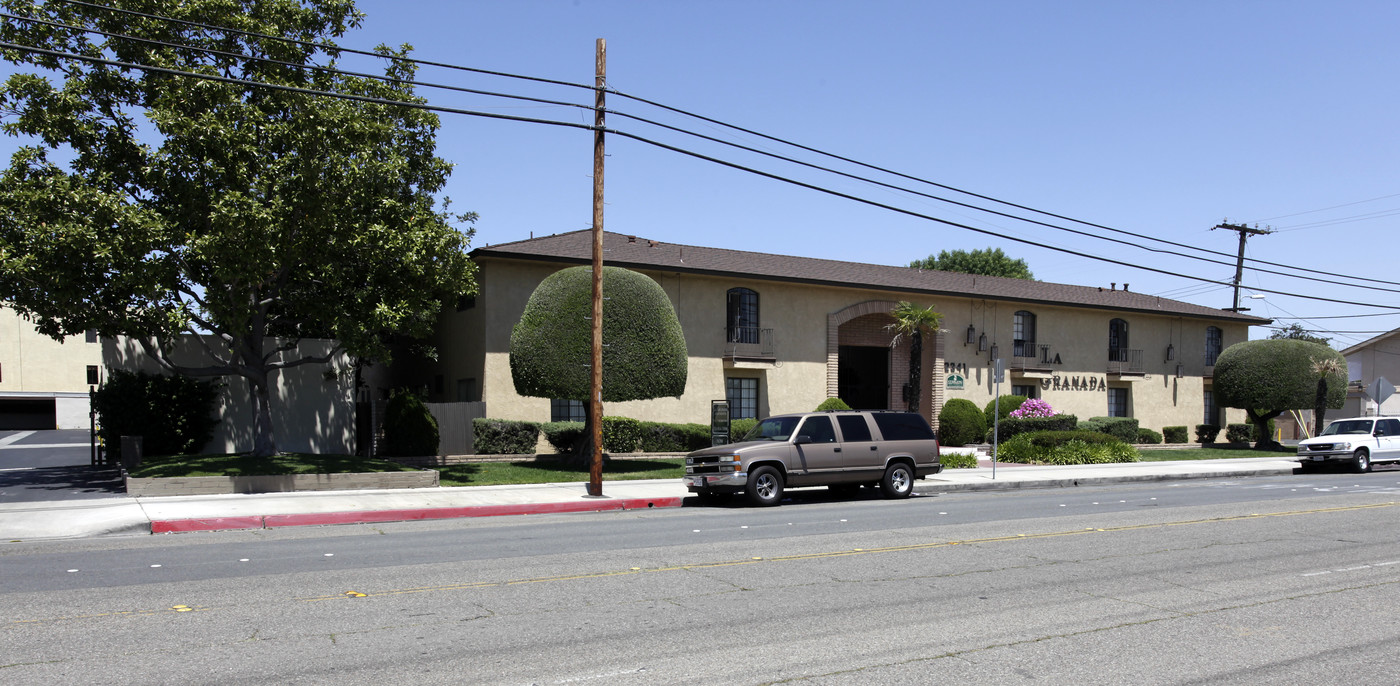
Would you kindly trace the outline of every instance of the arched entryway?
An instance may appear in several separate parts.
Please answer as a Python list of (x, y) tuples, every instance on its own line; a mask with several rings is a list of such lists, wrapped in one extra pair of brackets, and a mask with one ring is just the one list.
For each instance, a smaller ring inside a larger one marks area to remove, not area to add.
[[(904, 409), (908, 405), (904, 394), (909, 374), (910, 343), (907, 339), (891, 349), (892, 332), (886, 327), (894, 321), (890, 313), (898, 304), (893, 301), (867, 301), (843, 309), (829, 315), (827, 380), (828, 396), (841, 398), (853, 407), (860, 409)], [(942, 387), (933, 383), (941, 371), (941, 336), (935, 335), (925, 337), (920, 389), (921, 397), (920, 408), (926, 416), (932, 418), (941, 405)]]

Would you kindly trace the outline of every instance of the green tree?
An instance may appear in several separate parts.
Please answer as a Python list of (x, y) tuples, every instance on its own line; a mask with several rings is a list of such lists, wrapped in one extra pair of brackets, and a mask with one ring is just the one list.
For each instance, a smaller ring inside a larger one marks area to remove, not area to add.
[[(668, 296), (657, 283), (645, 275), (621, 268), (603, 267), (603, 351), (602, 402), (617, 402), (683, 395), (688, 375), (688, 354), (682, 330)], [(523, 396), (591, 402), (591, 358), (592, 266), (576, 266), (547, 276), (535, 289), (511, 335), (509, 358), (515, 390)], [(594, 432), (589, 411), (584, 440), (576, 444), (573, 459), (580, 462), (591, 458)]]
[(1268, 337), (1272, 340), (1302, 340), (1325, 345), (1330, 345), (1331, 338), (1319, 336), (1309, 330), (1304, 328), (1299, 323), (1295, 322), (1286, 326), (1273, 330)]
[[(361, 102), (251, 85), (247, 81), (409, 103), (423, 102), (413, 94), (408, 49), (380, 48), (388, 81), (330, 73), (316, 65), (334, 66), (338, 50), (312, 46), (339, 36), (362, 20), (352, 3), (335, 0), (296, 2), (151, 0), (140, 5), (148, 13), (250, 32), (238, 33), (154, 20), (137, 20), (101, 6), (4, 0), (8, 12), (78, 27), (64, 28), (7, 18), (0, 33), (5, 41), (88, 58), (5, 49), (3, 58), (38, 70), (13, 74), (0, 88), (3, 132), (22, 141), (0, 183), (0, 298), (33, 319), (39, 332), (56, 337), (94, 329), (107, 336), (129, 336), (167, 370), (198, 377), (238, 376), (250, 383), (254, 418), (252, 455), (275, 454), (270, 391), (281, 369), (327, 362), (341, 350), (360, 358), (386, 360), (393, 335), (427, 336), (444, 301), (474, 291), (472, 267), (466, 256), (469, 237), (434, 200), (450, 172), (450, 164), (434, 155), (437, 116), (413, 107)], [(175, 361), (170, 354), (182, 334), (196, 334), (204, 359)], [(328, 355), (299, 355), (301, 337), (333, 338), (338, 343)], [(226, 82), (100, 63), (96, 58), (238, 80)], [(147, 37), (178, 47), (87, 33), (88, 29)], [(255, 34), (296, 38), (299, 44)]]
[(911, 262), (909, 266), (914, 268), (1033, 280), (1033, 274), (1024, 259), (1014, 259), (1008, 256), (999, 248), (990, 248), (983, 250), (942, 250), (937, 257), (932, 256)]
[(907, 301), (900, 301), (890, 313), (895, 321), (885, 327), (894, 331), (890, 346), (894, 347), (907, 335), (911, 341), (909, 372), (909, 384), (908, 411), (918, 413), (919, 409), (923, 337), (925, 331), (936, 333), (944, 315), (935, 311), (932, 306), (921, 308)]
[[(1336, 409), (1343, 406), (1346, 393), (1346, 364), (1340, 353), (1323, 344), (1297, 339), (1267, 339), (1242, 342), (1232, 345), (1220, 354), (1214, 372), (1214, 388), (1218, 401), (1222, 406), (1244, 409), (1255, 429), (1256, 447), (1272, 449), (1274, 443), (1266, 428), (1271, 420), (1288, 410), (1324, 407)], [(1320, 380), (1318, 371), (1327, 359), (1337, 364)]]
[(1332, 357), (1317, 358), (1312, 361), (1311, 370), (1317, 381), (1314, 409), (1314, 436), (1320, 434), (1325, 426), (1324, 419), (1332, 387), (1341, 379), (1344, 388), (1346, 379), (1345, 375), (1348, 371), (1345, 359), (1339, 354)]

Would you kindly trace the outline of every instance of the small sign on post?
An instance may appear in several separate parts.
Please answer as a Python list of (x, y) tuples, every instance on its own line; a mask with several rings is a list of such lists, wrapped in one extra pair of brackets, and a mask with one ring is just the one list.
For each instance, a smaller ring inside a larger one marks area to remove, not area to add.
[(727, 400), (712, 400), (711, 413), (711, 432), (712, 446), (724, 445), (731, 442), (730, 431), (730, 414)]
[(1396, 391), (1395, 387), (1383, 376), (1378, 378), (1368, 386), (1367, 391), (1368, 396), (1377, 404), (1377, 412), (1380, 412), (1379, 407)]

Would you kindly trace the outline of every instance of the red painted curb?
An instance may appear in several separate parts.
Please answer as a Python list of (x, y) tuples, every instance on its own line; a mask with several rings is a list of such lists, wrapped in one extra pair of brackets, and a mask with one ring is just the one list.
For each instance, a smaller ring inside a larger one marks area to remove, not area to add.
[(263, 528), (263, 516), (239, 516), (235, 517), (225, 517), (159, 521), (151, 521), (152, 533), (165, 533), (235, 529)]
[(682, 506), (683, 497), (650, 498), (633, 499), (451, 507), (391, 510), (334, 512), (156, 521), (152, 521), (152, 533), (160, 533), (296, 526), (428, 520), (471, 517), (611, 511)]

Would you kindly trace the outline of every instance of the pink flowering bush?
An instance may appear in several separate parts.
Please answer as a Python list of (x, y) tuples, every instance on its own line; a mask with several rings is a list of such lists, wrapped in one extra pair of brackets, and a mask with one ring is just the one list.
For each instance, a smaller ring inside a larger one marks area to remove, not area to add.
[(1031, 398), (1022, 403), (1021, 406), (1009, 413), (1008, 417), (1019, 418), (1028, 418), (1051, 417), (1057, 414), (1050, 405), (1043, 400), (1036, 398)]

